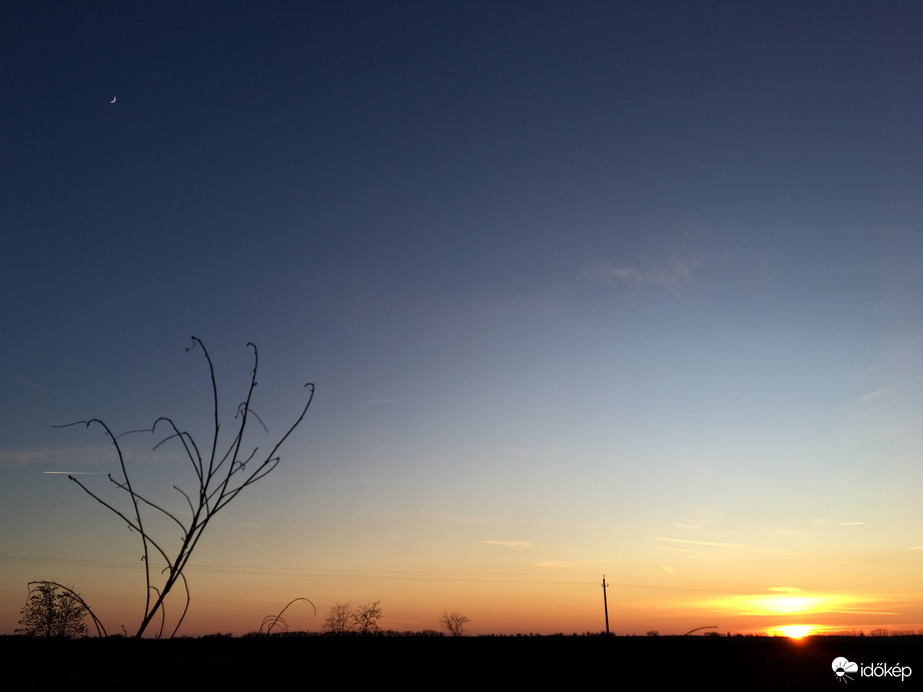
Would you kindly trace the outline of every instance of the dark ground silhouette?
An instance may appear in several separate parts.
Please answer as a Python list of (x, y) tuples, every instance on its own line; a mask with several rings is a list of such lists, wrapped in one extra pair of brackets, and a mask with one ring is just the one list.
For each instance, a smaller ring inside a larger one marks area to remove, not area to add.
[[(812, 637), (796, 641), (778, 637), (591, 637), (579, 636), (513, 637), (368, 637), (293, 636), (159, 640), (91, 639), (49, 642), (10, 637), (0, 639), (5, 662), (7, 689), (25, 690), (77, 688), (151, 690), (225, 687), (229, 689), (305, 687), (335, 680), (361, 685), (394, 682), (404, 689), (430, 689), (447, 686), (462, 689), (503, 688), (596, 687), (638, 690), (699, 687), (711, 689), (759, 690), (916, 689), (923, 686), (923, 637)], [(839, 656), (860, 664), (906, 665), (913, 673), (903, 681), (892, 676), (872, 678), (853, 673), (843, 688), (830, 663)]]

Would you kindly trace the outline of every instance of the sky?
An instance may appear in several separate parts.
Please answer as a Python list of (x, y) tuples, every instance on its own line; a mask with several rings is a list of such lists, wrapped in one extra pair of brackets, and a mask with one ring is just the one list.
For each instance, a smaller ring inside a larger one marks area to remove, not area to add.
[[(138, 628), (145, 591), (139, 536), (67, 478), (68, 472), (121, 506), (104, 474), (118, 472), (117, 454), (99, 427), (52, 427), (98, 417), (117, 433), (142, 429), (167, 415), (206, 449), (213, 434), (209, 365), (190, 337), (200, 337), (214, 361), (223, 443), (229, 444), (258, 345), (260, 361), (252, 407), (268, 430), (253, 426), (247, 443), (268, 450), (297, 418), (313, 381), (317, 391), (306, 417), (282, 447), (279, 467), (216, 516), (187, 566), (191, 604), (180, 634), (248, 633), (294, 598), (307, 597), (285, 614), (291, 628), (318, 631), (332, 604), (381, 602), (385, 629), (435, 629), (442, 609), (467, 614), (470, 634), (598, 632), (604, 628), (603, 574), (611, 631), (621, 634), (680, 634), (705, 625), (733, 632), (763, 632), (798, 624), (818, 630), (923, 629), (923, 516), (920, 508), (923, 395), (923, 5), (915, 2), (472, 2), (266, 2), (4, 3), (0, 24), (0, 325), (0, 634), (15, 630), (30, 580), (54, 580), (78, 590), (111, 632)], [(181, 516), (194, 478), (178, 447), (148, 432), (120, 438), (133, 484)], [(173, 546), (179, 531), (151, 519), (152, 530)], [(165, 615), (174, 623), (183, 604), (174, 598)]]

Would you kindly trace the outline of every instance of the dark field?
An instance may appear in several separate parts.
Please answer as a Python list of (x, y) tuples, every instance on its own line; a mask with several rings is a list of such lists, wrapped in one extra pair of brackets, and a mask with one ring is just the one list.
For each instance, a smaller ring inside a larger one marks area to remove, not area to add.
[[(139, 641), (116, 639), (43, 642), (9, 637), (0, 640), (6, 669), (5, 690), (90, 689), (149, 690), (223, 689), (287, 689), (317, 686), (338, 689), (396, 686), (401, 689), (512, 689), (535, 688), (648, 689), (821, 690), (918, 689), (923, 681), (923, 637), (817, 637), (797, 641), (772, 637), (480, 637), (454, 639), (429, 637), (310, 637), (220, 638)], [(851, 673), (851, 680), (838, 679), (831, 666), (833, 659), (841, 656), (860, 665), (910, 666), (910, 677), (872, 677)]]

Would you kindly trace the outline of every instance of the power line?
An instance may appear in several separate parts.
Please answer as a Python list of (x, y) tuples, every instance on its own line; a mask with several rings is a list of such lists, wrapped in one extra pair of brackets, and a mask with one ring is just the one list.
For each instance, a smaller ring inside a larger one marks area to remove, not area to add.
[[(364, 578), (375, 577), (389, 579), (439, 581), (457, 581), (499, 583), (568, 584), (583, 584), (587, 582), (579, 581), (545, 580), (542, 576), (523, 573), (469, 572), (462, 573), (451, 571), (347, 569), (341, 568), (298, 568), (266, 566), (188, 565), (184, 571), (199, 573), (280, 576), (296, 576), (330, 578)], [(119, 569), (142, 569), (143, 565), (134, 562), (45, 557), (0, 555), (0, 561), (30, 564), (52, 564)]]
[[(540, 574), (520, 572), (461, 572), (449, 570), (405, 570), (326, 568), (303, 568), (270, 566), (189, 565), (184, 570), (190, 573), (288, 577), (354, 579), (372, 578), (405, 581), (443, 581), (448, 582), (541, 585), (591, 586), (596, 581), (582, 578), (582, 573), (556, 574)], [(727, 585), (717, 584), (703, 580), (681, 580), (670, 578), (652, 578), (633, 575), (618, 575), (619, 582), (606, 581), (606, 586), (633, 589), (751, 594), (766, 591), (765, 586)], [(94, 568), (117, 569), (143, 569), (142, 562), (115, 561), (52, 557), (0, 555), (0, 562), (10, 562), (26, 564), (52, 564)], [(669, 582), (659, 584), (654, 581)]]

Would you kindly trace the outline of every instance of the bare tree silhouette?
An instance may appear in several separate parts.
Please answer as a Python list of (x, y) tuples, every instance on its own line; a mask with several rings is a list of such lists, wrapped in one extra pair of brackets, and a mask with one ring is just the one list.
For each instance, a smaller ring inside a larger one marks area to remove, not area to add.
[(325, 623), (325, 631), (335, 634), (344, 634), (351, 631), (352, 609), (350, 603), (337, 603), (330, 607)]
[(352, 619), (356, 632), (363, 635), (372, 634), (379, 632), (380, 628), (377, 622), (382, 616), (382, 610), (379, 605), (381, 601), (376, 601), (373, 603), (367, 603), (360, 606), (352, 613)]
[[(146, 597), (143, 617), (135, 637), (140, 638), (158, 615), (160, 620), (158, 638), (163, 636), (165, 621), (165, 599), (177, 583), (181, 581), (185, 594), (185, 606), (170, 636), (175, 636), (188, 611), (190, 600), (188, 584), (183, 572), (206, 528), (216, 514), (236, 498), (243, 489), (255, 483), (273, 471), (281, 460), (277, 453), (282, 445), (303, 420), (313, 399), (315, 389), (312, 382), (305, 385), (309, 390), (308, 399), (299, 416), (267, 454), (258, 455), (258, 446), (247, 452), (242, 449), (245, 432), (252, 416), (266, 429), (259, 417), (251, 408), (252, 397), (257, 384), (258, 352), (255, 344), (247, 343), (253, 352), (254, 363), (245, 400), (238, 407), (236, 432), (223, 454), (219, 449), (219, 419), (217, 386), (213, 363), (202, 341), (192, 336), (193, 343), (187, 350), (201, 348), (209, 367), (213, 398), (214, 423), (211, 443), (204, 456), (190, 433), (179, 428), (171, 418), (159, 417), (150, 429), (130, 432), (154, 432), (165, 427), (169, 434), (154, 446), (155, 450), (168, 441), (177, 441), (194, 470), (198, 486), (191, 494), (176, 485), (172, 487), (184, 497), (190, 513), (185, 520), (139, 493), (131, 484), (119, 438), (101, 419), (92, 419), (54, 427), (66, 427), (82, 424), (88, 427), (94, 424), (101, 426), (117, 451), (121, 474), (119, 478), (108, 475), (109, 481), (119, 490), (127, 494), (130, 509), (121, 509), (107, 501), (74, 476), (68, 476), (94, 499), (127, 523), (129, 529), (138, 533), (142, 544), (146, 586)], [(181, 544), (174, 553), (160, 538), (155, 538), (144, 518), (144, 508), (151, 509), (177, 525), (181, 531)], [(167, 565), (161, 570), (162, 580), (157, 583), (152, 559), (158, 557)]]
[(28, 582), (29, 597), (26, 604), (21, 610), (22, 617), (19, 622), (22, 627), (16, 629), (16, 633), (34, 637), (57, 638), (72, 638), (86, 635), (87, 629), (84, 621), (87, 615), (91, 617), (97, 629), (98, 636), (106, 636), (105, 628), (79, 594), (72, 589), (53, 581), (42, 580)]
[(379, 600), (374, 602), (363, 604), (356, 608), (352, 608), (350, 603), (337, 603), (330, 607), (325, 623), (325, 631), (334, 634), (341, 634), (355, 633), (365, 635), (374, 634), (380, 631), (378, 621), (382, 616), (382, 611)]
[(464, 635), (469, 618), (458, 611), (453, 611), (449, 612), (444, 610), (440, 615), (439, 622), (448, 632), (451, 636), (456, 637)]

